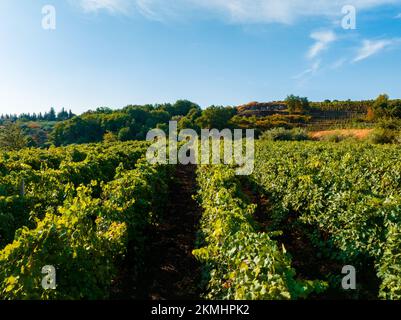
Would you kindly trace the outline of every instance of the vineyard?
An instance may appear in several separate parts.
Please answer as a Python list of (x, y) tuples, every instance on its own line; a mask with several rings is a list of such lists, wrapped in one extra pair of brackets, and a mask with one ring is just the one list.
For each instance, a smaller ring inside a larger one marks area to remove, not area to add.
[(355, 298), (401, 299), (400, 248), (401, 199), (399, 193), (401, 185), (401, 168), (398, 160), (401, 156), (399, 148), (392, 146), (374, 146), (362, 144), (345, 144), (341, 145), (318, 143), (283, 143), (281, 144), (263, 144), (258, 149), (256, 168), (252, 180), (258, 191), (268, 199), (267, 231), (284, 231), (284, 235), (279, 237), (294, 250), (293, 255), (299, 262), (308, 257), (302, 249), (312, 247), (311, 260), (318, 256), (317, 271), (312, 273), (313, 265), (303, 265), (304, 274), (310, 274), (326, 281), (332, 289), (338, 288), (340, 281), (335, 266), (353, 265), (359, 271), (360, 282), (357, 290), (353, 294)]
[[(0, 299), (194, 299), (198, 298), (213, 299), (401, 299), (401, 198), (399, 192), (401, 185), (401, 152), (396, 145), (379, 146), (362, 143), (299, 142), (260, 142), (256, 144), (255, 170), (251, 176), (237, 177), (233, 167), (221, 165), (184, 166), (151, 165), (144, 159), (148, 144), (144, 142), (114, 142), (44, 149), (30, 149), (1, 153), (0, 161)], [(357, 273), (357, 289), (348, 291), (341, 288), (342, 268), (346, 265), (354, 266)], [(57, 272), (56, 289), (44, 289), (42, 283), (44, 266), (53, 266)]]
[[(47, 152), (37, 153), (32, 150), (19, 153), (4, 154), (2, 165), (2, 188), (0, 222), (2, 249), (0, 256), (1, 298), (8, 299), (99, 299), (108, 297), (117, 264), (122, 261), (128, 246), (135, 247), (137, 269), (142, 267), (144, 228), (156, 220), (165, 200), (169, 175), (167, 167), (152, 167), (141, 158), (146, 150), (145, 143), (126, 143), (114, 145), (97, 145), (59, 149), (51, 149)], [(57, 270), (57, 290), (43, 290), (41, 285), (42, 277), (41, 271), (45, 265), (53, 265)]]

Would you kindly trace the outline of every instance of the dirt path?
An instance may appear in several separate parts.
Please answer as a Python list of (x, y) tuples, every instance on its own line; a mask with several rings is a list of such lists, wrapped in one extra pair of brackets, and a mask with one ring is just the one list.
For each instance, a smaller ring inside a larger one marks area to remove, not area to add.
[[(174, 181), (170, 187), (169, 197), (164, 218), (158, 226), (154, 226), (146, 231), (147, 241), (145, 248), (145, 265), (137, 280), (130, 276), (124, 281), (119, 281), (124, 287), (116, 297), (118, 299), (165, 300), (188, 299), (200, 299), (199, 285), (200, 281), (200, 266), (192, 254), (196, 239), (201, 210), (192, 196), (196, 191), (195, 166), (178, 166)], [(130, 270), (128, 266), (126, 273)]]

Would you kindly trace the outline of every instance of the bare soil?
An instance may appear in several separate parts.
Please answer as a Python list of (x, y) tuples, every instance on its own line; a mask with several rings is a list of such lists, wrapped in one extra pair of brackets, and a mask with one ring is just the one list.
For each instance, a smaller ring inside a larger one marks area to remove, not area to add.
[(195, 166), (177, 166), (177, 171), (170, 187), (169, 198), (164, 215), (159, 224), (150, 227), (146, 232), (146, 239), (143, 270), (137, 275), (129, 271), (134, 269), (135, 257), (129, 254), (122, 269), (122, 273), (116, 283), (117, 291), (114, 295), (115, 299), (165, 300), (193, 300), (200, 299), (201, 267), (192, 254), (195, 245), (201, 211), (197, 203), (192, 197), (196, 192)]

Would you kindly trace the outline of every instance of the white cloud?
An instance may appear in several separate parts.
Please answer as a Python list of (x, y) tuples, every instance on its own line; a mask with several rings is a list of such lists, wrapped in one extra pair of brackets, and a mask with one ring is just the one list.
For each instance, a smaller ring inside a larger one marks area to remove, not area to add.
[(111, 13), (127, 13), (127, 11), (132, 1), (130, 0), (78, 0), (80, 1), (80, 5), (86, 13), (87, 12), (95, 12), (101, 10), (106, 10), (110, 12)]
[(309, 49), (308, 54), (307, 56), (311, 59), (316, 57), (322, 51), (326, 49), (330, 43), (334, 42), (337, 38), (335, 33), (331, 31), (317, 31), (319, 32), (314, 32), (310, 35), (312, 39), (316, 40), (315, 44)]
[(385, 49), (393, 45), (398, 42), (399, 42), (399, 39), (384, 39), (380, 40), (364, 40), (362, 46), (358, 51), (357, 55), (352, 62), (356, 62), (361, 61), (371, 56), (376, 54)]
[(399, 13), (396, 17), (395, 15), (395, 19), (401, 19), (401, 13)]
[(299, 74), (292, 77), (294, 79), (300, 79), (306, 77), (304, 76), (312, 75), (316, 74), (318, 70), (319, 70), (321, 65), (321, 61), (319, 60), (313, 63), (311, 67), (305, 70)]
[(227, 19), (232, 22), (241, 23), (282, 23), (289, 24), (301, 17), (318, 16), (327, 16), (336, 17), (341, 16), (341, 10), (344, 5), (353, 5), (359, 10), (367, 9), (386, 4), (401, 4), (401, 0), (79, 0), (83, 8), (87, 11), (96, 11), (101, 9), (105, 9), (111, 12), (124, 12), (131, 5), (147, 17), (160, 20), (171, 17), (172, 13), (175, 16), (198, 10), (205, 10), (215, 15), (219, 18)]
[[(300, 17), (317, 16), (331, 16), (333, 17), (341, 15), (342, 7), (346, 5), (354, 5), (359, 10), (368, 9), (377, 6), (387, 4), (400, 4), (401, 0), (189, 0), (185, 2), (191, 2), (209, 9), (216, 9), (229, 16), (233, 21), (240, 22), (268, 22), (291, 23)], [(145, 0), (150, 2), (161, 1), (159, 0)]]

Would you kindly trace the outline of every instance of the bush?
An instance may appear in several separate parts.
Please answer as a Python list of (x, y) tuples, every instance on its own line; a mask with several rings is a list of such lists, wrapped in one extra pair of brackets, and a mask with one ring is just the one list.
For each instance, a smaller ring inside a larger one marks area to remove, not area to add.
[(373, 130), (370, 134), (368, 138), (369, 142), (376, 144), (387, 144), (396, 142), (397, 134), (394, 130), (379, 128)]
[(335, 134), (326, 135), (321, 137), (320, 140), (323, 141), (329, 142), (333, 142), (337, 143), (342, 141), (346, 138), (343, 135), (334, 133)]
[(279, 127), (281, 128), (276, 128), (266, 131), (261, 135), (260, 139), (264, 140), (275, 141), (303, 141), (308, 140), (310, 139), (306, 131), (306, 130), (299, 128), (295, 128), (290, 130), (283, 128)]
[(346, 140), (351, 140), (356, 138), (352, 135), (348, 134), (342, 134), (338, 132), (336, 133), (335, 133), (327, 135), (323, 135), (319, 140), (321, 141), (338, 143), (343, 141)]
[(106, 142), (111, 142), (109, 143), (116, 142), (118, 141), (118, 137), (112, 132), (106, 132), (103, 137), (103, 141)]
[(126, 127), (120, 130), (118, 134), (118, 140), (121, 141), (127, 141), (131, 140), (131, 135), (130, 128)]
[(400, 119), (390, 118), (383, 118), (379, 120), (377, 124), (377, 128), (392, 130), (397, 130), (401, 129), (401, 121)]
[(399, 144), (401, 144), (401, 132), (400, 132), (396, 135), (395, 140), (395, 142)]
[(7, 123), (0, 128), (0, 148), (4, 148), (6, 150), (19, 150), (25, 148), (28, 144), (28, 139), (23, 132), (21, 128), (18, 124), (14, 123)]

